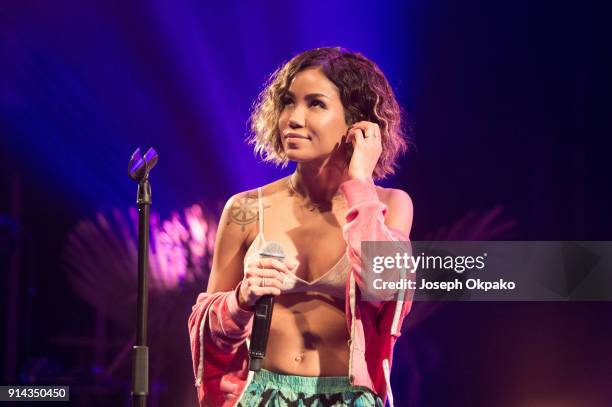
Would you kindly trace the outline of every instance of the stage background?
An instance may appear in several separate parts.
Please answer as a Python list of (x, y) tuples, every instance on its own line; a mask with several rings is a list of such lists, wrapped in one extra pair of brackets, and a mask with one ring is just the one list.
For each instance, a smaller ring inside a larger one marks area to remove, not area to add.
[[(129, 405), (130, 329), (127, 321), (136, 313), (127, 297), (124, 303), (74, 284), (75, 265), (70, 256), (70, 235), (98, 239), (104, 252), (104, 236), (94, 233), (116, 210), (127, 218), (135, 200), (135, 186), (125, 173), (133, 149), (155, 146), (161, 157), (152, 177), (154, 211), (174, 225), (188, 224), (184, 209), (200, 204), (207, 225), (214, 225), (225, 201), (232, 194), (267, 183), (289, 173), (257, 162), (244, 140), (250, 107), (271, 71), (299, 51), (320, 46), (343, 46), (363, 53), (381, 65), (413, 125), (417, 150), (403, 158), (398, 174), (382, 184), (405, 189), (414, 200), (415, 214), (412, 239), (555, 240), (611, 240), (610, 159), (610, 2), (459, 1), (351, 2), (196, 2), (155, 0), (144, 2), (9, 1), (0, 5), (0, 224), (1, 384), (70, 384), (73, 406)], [(611, 303), (447, 303), (416, 305), (397, 345), (392, 379), (397, 406), (536, 406), (603, 406), (612, 403)], [(204, 289), (204, 279), (187, 281), (181, 276), (169, 276), (157, 304), (152, 349), (151, 406), (194, 406), (195, 396), (187, 342), (186, 319), (198, 290)], [(117, 261), (95, 276), (100, 285), (122, 294), (129, 285), (122, 279), (123, 263)]]

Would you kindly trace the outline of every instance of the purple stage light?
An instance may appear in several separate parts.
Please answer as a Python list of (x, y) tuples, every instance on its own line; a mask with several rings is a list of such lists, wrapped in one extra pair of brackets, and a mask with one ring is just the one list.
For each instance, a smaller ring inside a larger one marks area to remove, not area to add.
[[(82, 219), (69, 236), (64, 255), (64, 263), (69, 274), (70, 281), (81, 298), (108, 317), (122, 325), (130, 322), (125, 310), (130, 308), (135, 300), (137, 249), (136, 233), (138, 222), (136, 208), (129, 208), (129, 220), (116, 208), (111, 217), (98, 213), (95, 221)], [(200, 205), (195, 204), (183, 210), (182, 215), (174, 210), (169, 219), (161, 220), (159, 214), (151, 212), (151, 242), (149, 250), (149, 288), (151, 292), (150, 300), (152, 309), (164, 301), (164, 297), (183, 290), (200, 289), (202, 283), (207, 281), (211, 264), (217, 225)]]

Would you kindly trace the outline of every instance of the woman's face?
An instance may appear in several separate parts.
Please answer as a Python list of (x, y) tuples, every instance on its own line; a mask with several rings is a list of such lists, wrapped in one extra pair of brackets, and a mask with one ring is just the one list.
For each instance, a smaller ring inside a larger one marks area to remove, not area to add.
[(282, 109), (279, 119), (278, 125), (283, 147), (288, 159), (298, 162), (305, 162), (317, 159), (327, 159), (335, 152), (342, 150), (342, 141), (349, 127), (345, 121), (344, 110), (337, 87), (317, 68), (308, 68), (298, 73), (291, 83), (287, 93), (281, 101)]

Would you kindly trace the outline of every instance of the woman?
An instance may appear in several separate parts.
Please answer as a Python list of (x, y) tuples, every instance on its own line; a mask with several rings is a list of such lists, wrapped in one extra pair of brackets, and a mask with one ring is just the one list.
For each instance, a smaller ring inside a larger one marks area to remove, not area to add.
[[(377, 187), (372, 181), (393, 173), (397, 158), (407, 147), (400, 120), (400, 110), (391, 88), (379, 68), (362, 55), (337, 48), (320, 48), (300, 53), (274, 73), (255, 107), (251, 120), (252, 135), (250, 141), (264, 160), (282, 165), (291, 160), (298, 164), (294, 173), (260, 188), (235, 195), (226, 203), (219, 225), (212, 268), (207, 291), (199, 296), (189, 321), (196, 384), (201, 405), (303, 405), (337, 405), (382, 406), (388, 396), (392, 402), (389, 383), (392, 348), (399, 335), (403, 318), (410, 308), (410, 301), (367, 302), (360, 298), (369, 288), (361, 276), (360, 246), (362, 241), (407, 241), (412, 223), (412, 202), (402, 190)], [(251, 330), (253, 305), (263, 295), (275, 295), (275, 305), (263, 369), (253, 376), (248, 374), (247, 339)], [(265, 241), (274, 241), (282, 246), (286, 255), (283, 261), (258, 256)]]

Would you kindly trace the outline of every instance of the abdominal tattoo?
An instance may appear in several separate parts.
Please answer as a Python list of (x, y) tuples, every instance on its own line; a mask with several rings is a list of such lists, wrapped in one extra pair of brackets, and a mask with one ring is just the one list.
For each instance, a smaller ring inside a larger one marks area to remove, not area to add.
[[(237, 197), (232, 204), (229, 211), (229, 219), (227, 223), (228, 224), (232, 222), (241, 226), (241, 230), (245, 232), (245, 226), (254, 222), (258, 219), (258, 201), (256, 196), (247, 193), (243, 196)], [(270, 206), (264, 206), (264, 209)]]

